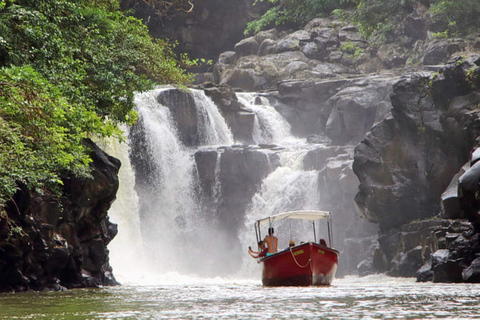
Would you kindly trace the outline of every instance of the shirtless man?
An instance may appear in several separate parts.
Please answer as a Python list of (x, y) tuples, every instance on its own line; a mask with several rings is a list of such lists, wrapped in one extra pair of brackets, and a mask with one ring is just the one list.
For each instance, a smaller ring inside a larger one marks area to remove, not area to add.
[(277, 253), (278, 247), (278, 240), (274, 235), (274, 228), (271, 228), (271, 226), (268, 230), (268, 236), (265, 237), (262, 243), (262, 244), (266, 244), (268, 248), (268, 254), (272, 254)]

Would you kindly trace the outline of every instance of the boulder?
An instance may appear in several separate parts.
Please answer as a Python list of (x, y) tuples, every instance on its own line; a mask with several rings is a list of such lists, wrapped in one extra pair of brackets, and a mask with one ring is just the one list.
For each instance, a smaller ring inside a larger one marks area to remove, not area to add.
[(192, 95), (186, 91), (174, 89), (161, 91), (156, 100), (161, 104), (169, 108), (175, 121), (178, 123), (180, 138), (183, 143), (187, 146), (194, 146), (200, 144), (199, 138), (198, 117), (194, 99)]
[(465, 214), (462, 211), (460, 206), (459, 187), (458, 183), (460, 178), (468, 169), (469, 165), (467, 164), (462, 167), (459, 172), (453, 178), (446, 190), (442, 193), (441, 198), (441, 211), (442, 217), (449, 219), (462, 219), (466, 218)]
[(428, 22), (419, 12), (415, 12), (408, 15), (403, 22), (402, 26), (403, 28), (403, 34), (407, 36), (416, 40), (424, 40), (427, 36), (427, 26)]
[(235, 52), (238, 56), (245, 56), (250, 55), (257, 54), (260, 45), (257, 41), (255, 37), (251, 37), (244, 39), (239, 42), (234, 46)]
[(463, 270), (462, 274), (462, 278), (464, 282), (476, 283), (480, 283), (480, 258), (476, 258), (476, 259), (472, 261), (470, 265), (465, 269)]
[(465, 215), (474, 225), (477, 230), (480, 230), (480, 218), (478, 212), (480, 208), (480, 204), (478, 200), (479, 191), (480, 173), (480, 162), (476, 162), (474, 165), (467, 169), (465, 173), (461, 175), (458, 179), (458, 193), (460, 200), (460, 206), (462, 210)]
[(370, 81), (366, 79), (351, 85), (341, 90), (329, 99), (328, 103), (333, 106), (332, 112), (330, 114), (325, 128), (325, 132), (329, 138), (331, 138), (333, 143), (344, 143), (354, 141), (359, 141), (372, 126), (377, 118), (378, 106), (384, 107), (382, 103), (389, 101), (389, 95), (392, 90), (393, 82), (395, 78), (391, 79), (386, 78), (380, 82), (374, 79)]
[(296, 51), (300, 50), (300, 45), (302, 41), (309, 40), (310, 38), (310, 33), (304, 30), (298, 30), (288, 35), (277, 41), (275, 48), (275, 53), (280, 53), (290, 51)]
[(451, 259), (450, 258), (450, 251), (446, 249), (442, 249), (436, 251), (432, 256), (433, 282), (462, 282), (462, 273), (463, 267)]
[(446, 63), (453, 54), (457, 52), (463, 51), (465, 48), (465, 42), (460, 39), (455, 39), (453, 40), (439, 40), (430, 42), (426, 48), (423, 60), (423, 65), (435, 65), (439, 64)]

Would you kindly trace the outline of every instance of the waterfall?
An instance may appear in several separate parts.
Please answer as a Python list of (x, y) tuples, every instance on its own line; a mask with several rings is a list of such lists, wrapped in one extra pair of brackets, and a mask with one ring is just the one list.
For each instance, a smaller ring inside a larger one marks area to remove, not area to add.
[(289, 140), (297, 140), (290, 134), (290, 124), (276, 111), (274, 107), (270, 105), (267, 98), (259, 96), (254, 93), (237, 93), (237, 96), (240, 102), (241, 102), (255, 113), (256, 116), (254, 126), (253, 136), (255, 144), (285, 143)]
[[(263, 180), (261, 188), (254, 196), (246, 214), (245, 227), (245, 231), (241, 240), (243, 247), (251, 246), (256, 249), (256, 239), (253, 227), (256, 220), (286, 211), (310, 209), (319, 210), (318, 172), (314, 171), (303, 171), (303, 157), (307, 151), (303, 149), (283, 152), (281, 155), (281, 166), (274, 171)], [(304, 238), (304, 234), (308, 234), (312, 228), (303, 222), (295, 222), (293, 227), (291, 221), (286, 221), (279, 224), (275, 227), (275, 232), (279, 240), (278, 247), (281, 248), (287, 247), (289, 239), (295, 240), (296, 242), (313, 240), (313, 238)], [(240, 274), (250, 274), (255, 270), (259, 268), (252, 259), (245, 259)], [(267, 230), (262, 230), (263, 237), (267, 234)]]
[[(293, 136), (290, 131), (290, 125), (265, 98), (252, 93), (237, 94), (240, 101), (249, 107), (256, 115), (254, 138), (256, 143), (276, 144), (285, 148), (279, 153), (281, 165), (264, 179), (258, 192), (253, 197), (246, 213), (245, 226), (241, 241), (243, 249), (249, 246), (256, 248), (256, 240), (253, 226), (256, 220), (286, 211), (309, 209), (318, 210), (320, 205), (320, 197), (317, 171), (305, 171), (303, 167), (303, 159), (312, 146), (306, 143), (305, 139), (300, 139)], [(302, 238), (306, 232), (311, 230), (311, 226), (300, 221), (293, 229), (290, 222), (284, 222), (276, 227), (276, 233), (279, 239), (279, 248), (287, 247), (289, 239), (294, 239), (296, 242), (314, 240)], [(254, 260), (246, 258), (240, 271), (240, 275), (248, 275), (258, 268)], [(264, 236), (267, 230), (262, 230)]]
[[(112, 138), (112, 139), (97, 141), (98, 145), (109, 154), (115, 157), (121, 161), (121, 166), (118, 174), (119, 180), (119, 188), (117, 192), (116, 198), (109, 211), (110, 220), (118, 225), (118, 230), (120, 231), (108, 246), (110, 253), (110, 263), (113, 268), (116, 279), (121, 283), (128, 283), (134, 279), (138, 274), (148, 272), (141, 266), (145, 266), (145, 256), (143, 250), (143, 244), (141, 232), (139, 214), (138, 197), (134, 189), (134, 173), (128, 155), (128, 144)], [(125, 140), (128, 136), (128, 128), (122, 127), (125, 132)]]
[(229, 145), (233, 143), (233, 136), (224, 119), (210, 98), (205, 95), (204, 91), (192, 90), (192, 94), (195, 99), (197, 107), (197, 113), (199, 120), (200, 131), (201, 135), (201, 145)]
[[(232, 133), (214, 103), (200, 90), (189, 91), (195, 102), (196, 117), (198, 121), (197, 146), (186, 146), (181, 139), (181, 131), (168, 106), (161, 104), (157, 98), (166, 88), (160, 88), (148, 92), (136, 94), (135, 101), (140, 120), (129, 136), (130, 142), (111, 154), (122, 160), (120, 176), (122, 187), (129, 191), (119, 191), (118, 199), (110, 211), (111, 221), (119, 224), (119, 233), (110, 246), (112, 264), (115, 274), (124, 270), (138, 273), (140, 266), (148, 272), (167, 274), (171, 272), (209, 276), (231, 273), (239, 268), (238, 257), (255, 262), (246, 255), (246, 247), (255, 245), (253, 223), (256, 219), (283, 211), (301, 209), (318, 209), (319, 202), (318, 181), (318, 171), (303, 171), (303, 158), (311, 146), (302, 139), (292, 136), (288, 122), (269, 104), (267, 99), (253, 94), (238, 94), (238, 98), (255, 113), (254, 138), (256, 144), (274, 144), (279, 146), (268, 152), (278, 154), (280, 166), (264, 179), (259, 190), (252, 198), (245, 216), (245, 228), (236, 234), (240, 233), (241, 252), (233, 248), (230, 230), (222, 230), (216, 227), (214, 208), (204, 206), (199, 196), (200, 183), (194, 155), (199, 150), (211, 150), (216, 154), (213, 166), (211, 193), (213, 206), (219, 206), (222, 201), (221, 165), (223, 148), (234, 144)], [(126, 156), (129, 145), (136, 146), (129, 149), (130, 157)], [(125, 261), (133, 262), (133, 270)], [(129, 159), (133, 161), (130, 167)]]
[[(215, 233), (204, 209), (200, 207), (197, 191), (199, 189), (194, 154), (198, 147), (187, 147), (180, 140), (177, 126), (168, 107), (160, 104), (156, 97), (166, 88), (156, 90), (136, 95), (136, 105), (142, 127), (142, 137), (135, 138), (144, 140), (145, 150), (149, 163), (149, 185), (137, 188), (137, 192), (141, 193), (142, 204), (141, 208), (142, 231), (153, 267), (157, 272), (162, 273), (174, 270), (185, 273), (208, 273), (212, 267), (210, 261), (205, 259), (205, 248), (214, 248), (219, 237)], [(200, 147), (205, 145), (212, 146), (233, 143), (232, 134), (213, 102), (202, 91), (190, 90), (194, 99), (199, 121), (198, 132)]]

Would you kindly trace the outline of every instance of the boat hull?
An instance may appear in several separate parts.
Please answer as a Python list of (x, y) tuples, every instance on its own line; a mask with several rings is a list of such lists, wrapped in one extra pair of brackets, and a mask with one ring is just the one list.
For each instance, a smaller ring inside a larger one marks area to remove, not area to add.
[(338, 263), (338, 251), (315, 243), (307, 243), (294, 247), (290, 250), (286, 250), (267, 257), (259, 262), (263, 264), (262, 281), (263, 285), (268, 286), (317, 286), (330, 285), (334, 279)]

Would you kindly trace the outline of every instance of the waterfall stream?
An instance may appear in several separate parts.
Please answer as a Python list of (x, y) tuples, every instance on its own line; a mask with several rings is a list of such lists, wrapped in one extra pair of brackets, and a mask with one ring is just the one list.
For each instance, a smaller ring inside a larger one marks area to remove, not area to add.
[[(277, 151), (281, 165), (264, 179), (260, 188), (251, 201), (245, 216), (245, 230), (240, 230), (239, 234), (242, 251), (232, 250), (230, 231), (216, 228), (210, 211), (215, 209), (204, 207), (198, 193), (199, 187), (198, 174), (194, 157), (195, 152), (200, 149), (221, 150), (220, 146), (228, 146), (234, 143), (232, 134), (216, 105), (200, 90), (191, 90), (197, 110), (199, 145), (192, 147), (185, 146), (179, 137), (179, 129), (168, 107), (159, 103), (157, 97), (166, 87), (136, 95), (136, 105), (142, 127), (143, 152), (132, 156), (147, 159), (148, 164), (137, 170), (148, 168), (148, 183), (135, 184), (133, 179), (135, 164), (130, 165), (125, 143), (120, 149), (107, 151), (121, 160), (123, 164), (120, 173), (122, 188), (110, 212), (111, 220), (119, 225), (119, 234), (110, 247), (114, 273), (120, 272), (124, 275), (124, 269), (129, 267), (127, 261), (133, 261), (133, 273), (139, 273), (139, 260), (146, 271), (161, 274), (172, 272), (212, 276), (252, 270), (253, 259), (249, 259), (244, 248), (255, 243), (253, 227), (253, 220), (286, 210), (309, 209), (319, 209), (318, 172), (303, 170), (303, 158), (310, 147), (306, 142), (291, 135), (289, 123), (269, 104), (267, 99), (250, 93), (238, 94), (239, 100), (255, 113), (254, 136), (255, 144), (274, 144), (279, 146)], [(221, 200), (220, 166), (221, 154), (219, 150), (214, 166), (215, 174), (212, 189), (212, 203), (216, 206)], [(239, 270), (231, 270), (232, 264), (227, 261), (237, 261), (239, 256), (248, 258), (247, 267), (234, 266)], [(127, 198), (137, 194), (140, 200)], [(289, 242), (287, 238), (281, 240)]]

